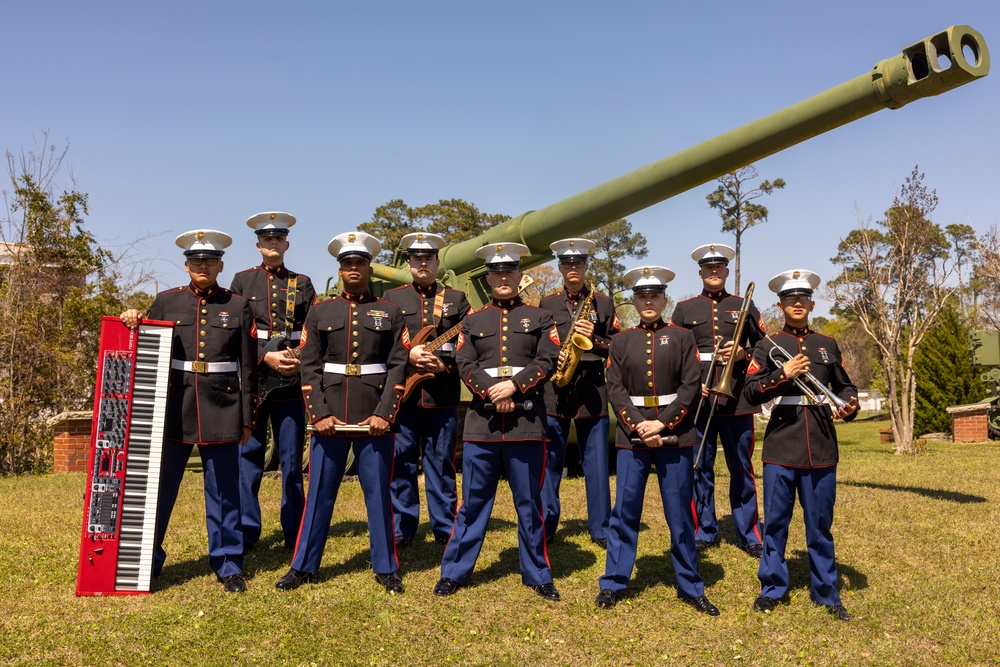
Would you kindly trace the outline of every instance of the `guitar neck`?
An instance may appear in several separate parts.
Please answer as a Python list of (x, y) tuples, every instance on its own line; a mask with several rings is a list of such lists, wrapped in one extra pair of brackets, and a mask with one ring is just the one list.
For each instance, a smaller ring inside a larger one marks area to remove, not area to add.
[(461, 322), (445, 332), (440, 336), (432, 341), (426, 344), (424, 348), (425, 352), (432, 352), (436, 350), (446, 343), (455, 338), (461, 330)]

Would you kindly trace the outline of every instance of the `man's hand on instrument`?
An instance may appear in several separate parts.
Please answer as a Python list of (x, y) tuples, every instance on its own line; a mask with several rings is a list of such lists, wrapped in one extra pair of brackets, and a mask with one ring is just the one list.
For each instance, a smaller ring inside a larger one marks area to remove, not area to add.
[(410, 350), (409, 357), (409, 363), (419, 371), (437, 373), (445, 371), (446, 367), (439, 357), (431, 353), (426, 351), (424, 345), (417, 345)]
[(701, 394), (702, 398), (707, 398), (709, 397), (709, 393), (707, 385), (703, 384), (701, 386)]
[(843, 419), (855, 413), (859, 409), (859, 405), (857, 397), (852, 397), (850, 401), (842, 408), (834, 411), (834, 419)]
[(800, 353), (790, 360), (783, 363), (783, 371), (786, 377), (791, 380), (808, 372), (810, 367), (810, 360), (804, 355)]
[(331, 415), (318, 421), (314, 425), (315, 431), (319, 434), (325, 436), (332, 436), (336, 434), (335, 425), (345, 425), (345, 423), (336, 417)]
[(647, 446), (654, 447), (660, 447), (662, 444), (662, 440), (659, 434), (666, 427), (660, 420), (644, 420), (637, 426), (636, 430)]
[(375, 436), (381, 436), (388, 432), (390, 425), (388, 421), (376, 415), (373, 415), (368, 418), (360, 422), (359, 425), (364, 426), (368, 426), (370, 435)]
[(509, 413), (515, 411), (515, 403), (512, 398), (507, 398), (497, 401), (495, 401), (494, 404), (497, 412), (502, 413)]
[(242, 426), (240, 445), (245, 445), (249, 440), (251, 436), (252, 429), (248, 426)]
[(731, 340), (720, 346), (717, 353), (718, 359), (718, 363), (724, 364), (728, 363), (729, 358), (733, 352), (734, 346), (734, 341)]
[(125, 325), (130, 329), (134, 329), (138, 327), (142, 320), (142, 313), (136, 309), (128, 309), (120, 315), (120, 318)]
[(595, 326), (593, 322), (585, 319), (575, 320), (572, 330), (581, 334), (592, 340)]
[(512, 397), (516, 390), (516, 386), (512, 380), (505, 380), (491, 386), (487, 390), (487, 395), (491, 402), (497, 405), (499, 412), (499, 403), (504, 400)]
[(292, 355), (288, 354), (287, 350), (267, 352), (263, 358), (263, 362), (270, 368), (281, 375), (288, 376), (293, 375), (299, 372), (300, 366), (299, 360)]

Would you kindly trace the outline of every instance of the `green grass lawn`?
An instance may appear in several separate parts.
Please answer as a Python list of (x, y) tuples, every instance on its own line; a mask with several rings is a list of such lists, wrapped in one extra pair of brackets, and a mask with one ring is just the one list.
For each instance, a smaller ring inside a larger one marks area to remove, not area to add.
[(288, 566), (277, 520), (278, 480), (266, 477), (261, 492), (265, 513), (265, 537), (246, 563), (249, 591), (242, 595), (225, 594), (208, 567), (200, 474), (187, 474), (165, 543), (170, 556), (151, 596), (80, 598), (74, 596), (82, 514), (83, 474), (69, 474), (0, 479), (0, 663), (70, 665), (228, 665), (250, 663), (302, 665), (546, 664), (569, 665), (1000, 665), (1000, 503), (1000, 445), (931, 443), (920, 457), (900, 457), (878, 442), (876, 421), (840, 426), (842, 449), (834, 530), (844, 603), (855, 619), (850, 623), (837, 622), (811, 603), (801, 511), (796, 507), (787, 553), (792, 577), (791, 603), (763, 616), (750, 608), (759, 590), (755, 561), (735, 547), (725, 492), (728, 482), (720, 453), (718, 467), (724, 544), (700, 556), (707, 595), (723, 611), (719, 618), (704, 617), (676, 599), (668, 551), (669, 537), (654, 484), (649, 486), (636, 570), (628, 596), (610, 612), (593, 605), (605, 554), (588, 541), (582, 478), (563, 481), (563, 525), (549, 555), (563, 602), (549, 603), (522, 586), (518, 572), (515, 517), (507, 485), (501, 485), (493, 520), (471, 585), (449, 598), (433, 597), (442, 549), (429, 535), (425, 515), (417, 544), (400, 553), (406, 594), (392, 597), (374, 582), (368, 562), (368, 541), (362, 495), (356, 481), (343, 484), (319, 580), (287, 594), (273, 588)]

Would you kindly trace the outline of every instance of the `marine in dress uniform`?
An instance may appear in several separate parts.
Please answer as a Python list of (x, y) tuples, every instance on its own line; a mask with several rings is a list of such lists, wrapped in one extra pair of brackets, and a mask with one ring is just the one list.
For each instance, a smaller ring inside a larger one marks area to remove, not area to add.
[[(256, 406), (256, 326), (247, 300), (219, 286), (216, 279), (223, 269), (223, 250), (233, 242), (227, 234), (214, 230), (194, 230), (177, 236), (176, 244), (184, 249), (185, 267), (191, 278), (190, 284), (159, 293), (145, 317), (174, 323), (154, 547), (153, 575), (157, 577), (167, 556), (162, 544), (192, 446), (197, 445), (203, 465), (210, 566), (228, 592), (241, 592), (247, 590), (242, 575), (243, 553), (239, 481), (239, 447), (250, 437)], [(128, 310), (120, 316), (126, 325), (135, 328), (142, 318), (138, 310)]]
[[(733, 249), (720, 243), (697, 247), (690, 255), (699, 265), (699, 274), (703, 281), (702, 295), (677, 303), (670, 323), (689, 329), (694, 333), (701, 361), (703, 380), (708, 388), (716, 385), (731, 354), (736, 353), (731, 382), (732, 398), (706, 396), (697, 424), (699, 442), (705, 437), (705, 447), (695, 475), (696, 544), (700, 551), (718, 543), (719, 531), (716, 513), (714, 468), (717, 450), (716, 442), (720, 439), (730, 476), (729, 497), (737, 545), (755, 559), (761, 556), (761, 530), (752, 457), (755, 447), (753, 420), (760, 408), (749, 404), (742, 395), (746, 374), (748, 352), (765, 334), (760, 313), (751, 300), (740, 341), (733, 342), (736, 324), (745, 298), (727, 293), (725, 283), (729, 274), (728, 263), (736, 255)], [(712, 377), (708, 376), (718, 336), (722, 341)], [(717, 402), (712, 414), (709, 401)]]
[(463, 463), (463, 501), (443, 555), (441, 577), (434, 589), (434, 595), (450, 595), (469, 582), (486, 533), (501, 473), (506, 472), (517, 512), (519, 557), (522, 582), (547, 600), (559, 601), (559, 591), (554, 587), (544, 536), (544, 520), (540, 492), (545, 462), (545, 441), (549, 438), (541, 387), (553, 370), (559, 350), (558, 331), (549, 312), (525, 304), (518, 295), (520, 257), (528, 253), (528, 247), (515, 243), (498, 243), (480, 248), (476, 254), (485, 260), (488, 283), (493, 293), (490, 304), (463, 319), (456, 355), (461, 377), (474, 396), (465, 417)]
[[(460, 381), (454, 354), (457, 331), (453, 339), (443, 343), (433, 352), (427, 352), (424, 345), (411, 344), (408, 369), (410, 373), (433, 373), (433, 377), (422, 381), (400, 409), (397, 421), (399, 432), (395, 437), (395, 468), (391, 490), (395, 524), (395, 539), (397, 548), (407, 547), (414, 540), (419, 522), (418, 468), (422, 453), (426, 496), (431, 530), (436, 541), (444, 545), (450, 535), (457, 507), (455, 461)], [(439, 264), (437, 252), (447, 244), (441, 235), (418, 232), (403, 236), (400, 243), (406, 250), (413, 283), (387, 291), (383, 298), (399, 307), (406, 324), (408, 337), (412, 342), (424, 327), (434, 327), (434, 332), (427, 342), (434, 340), (460, 324), (471, 308), (463, 292), (445, 287), (435, 280)]]
[[(841, 620), (850, 620), (836, 587), (838, 577), (831, 529), (836, 493), (836, 468), (839, 458), (834, 418), (850, 420), (856, 416), (858, 407), (857, 392), (842, 364), (840, 351), (835, 340), (809, 329), (808, 320), (814, 305), (811, 296), (821, 281), (815, 273), (800, 269), (780, 273), (769, 282), (769, 287), (778, 294), (785, 321), (782, 331), (763, 340), (755, 346), (744, 394), (753, 405), (776, 400), (764, 436), (762, 455), (763, 465), (764, 532), (763, 553), (758, 574), (763, 590), (752, 606), (759, 612), (771, 611), (788, 596), (789, 580), (785, 554), (789, 526), (797, 494), (803, 511), (810, 568), (810, 598)], [(825, 395), (819, 405), (805, 397), (815, 395), (817, 386), (826, 387), (846, 403), (840, 409), (830, 405)], [(775, 343), (789, 354), (784, 355), (774, 349)]]
[(671, 536), (671, 553), (678, 597), (700, 612), (715, 616), (720, 611), (708, 600), (698, 568), (694, 521), (691, 511), (693, 472), (693, 450), (697, 439), (690, 409), (699, 396), (700, 376), (697, 347), (692, 332), (663, 322), (662, 312), (666, 304), (665, 287), (675, 274), (672, 270), (659, 266), (645, 266), (630, 270), (624, 277), (633, 290), (633, 302), (642, 320), (637, 327), (621, 332), (612, 339), (607, 370), (608, 396), (618, 419), (616, 435), (617, 461), (616, 499), (609, 524), (605, 574), (600, 579), (596, 606), (610, 610), (629, 583), (637, 555), (637, 543), (647, 482), (651, 467), (655, 465), (664, 512)]
[(306, 506), (290, 569), (275, 585), (280, 590), (294, 590), (319, 571), (335, 503), (350, 451), (353, 447), (367, 512), (372, 566), (377, 581), (391, 593), (404, 593), (394, 546), (390, 490), (393, 462), (393, 436), (389, 433), (398, 412), (407, 357), (407, 342), (403, 318), (397, 306), (372, 296), (368, 290), (372, 258), (382, 250), (378, 241), (366, 233), (354, 232), (334, 236), (327, 248), (340, 264), (338, 273), (345, 289), (340, 296), (314, 304), (307, 315), (300, 348), (302, 387), (308, 419), (316, 431), (311, 440)]
[[(258, 249), (262, 256), (262, 264), (236, 274), (229, 289), (248, 300), (256, 323), (258, 342), (258, 368), (268, 376), (268, 383), (276, 381), (285, 384), (263, 396), (266, 387), (260, 386), (261, 398), (255, 425), (250, 440), (241, 448), (240, 472), (242, 519), (245, 552), (249, 552), (261, 537), (262, 519), (258, 495), (264, 468), (269, 421), (281, 473), (281, 496), (280, 519), (286, 549), (294, 546), (302, 516), (304, 505), (302, 454), (305, 432), (305, 417), (299, 374), (299, 360), (293, 350), (299, 346), (303, 324), (309, 308), (315, 299), (315, 291), (309, 277), (288, 270), (284, 264), (289, 229), (297, 219), (288, 213), (272, 211), (259, 213), (247, 219), (247, 225), (255, 231)], [(283, 334), (288, 341), (283, 349), (267, 350), (267, 343), (277, 334)]]
[[(541, 299), (539, 307), (550, 312), (557, 325), (560, 339), (564, 344), (573, 332), (592, 341), (592, 348), (584, 352), (572, 378), (565, 387), (557, 387), (551, 381), (545, 384), (545, 406), (551, 439), (547, 446), (547, 462), (542, 488), (547, 542), (551, 542), (556, 532), (560, 516), (559, 490), (565, 459), (565, 448), (571, 420), (575, 422), (580, 458), (584, 474), (587, 506), (588, 531), (592, 541), (604, 548), (611, 506), (608, 461), (609, 423), (604, 369), (612, 336), (618, 333), (620, 327), (612, 300), (604, 294), (594, 292), (585, 282), (589, 254), (597, 245), (588, 239), (572, 238), (554, 242), (550, 246), (557, 258), (559, 270), (564, 280), (563, 288)], [(577, 317), (581, 304), (589, 299), (589, 313), (584, 317)]]

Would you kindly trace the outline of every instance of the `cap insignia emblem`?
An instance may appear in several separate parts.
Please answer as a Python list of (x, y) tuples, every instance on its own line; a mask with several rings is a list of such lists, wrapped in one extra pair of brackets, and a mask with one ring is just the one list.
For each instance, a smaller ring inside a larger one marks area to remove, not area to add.
[(571, 247), (575, 246), (575, 240), (570, 240), (569, 242), (569, 246)]
[(347, 238), (349, 243), (354, 243), (356, 240), (356, 234), (352, 233), (350, 233)]
[(503, 249), (503, 244), (497, 244), (496, 247), (496, 252), (501, 252)]
[(717, 247), (713, 244), (711, 245), (710, 245), (709, 249), (711, 252), (715, 252), (716, 248)]
[(274, 220), (276, 217), (276, 213), (272, 213), (269, 215), (269, 219), (271, 220)]
[(416, 238), (418, 241), (422, 241), (424, 239), (424, 235), (422, 233), (418, 233)]
[(203, 240), (205, 236), (205, 232), (203, 231), (199, 231), (196, 236), (196, 239), (200, 241), (201, 240)]
[(794, 271), (792, 275), (792, 278), (795, 279), (799, 279), (800, 277), (800, 272), (798, 271)]
[(641, 274), (645, 276), (650, 274), (650, 270), (648, 267), (644, 267)]

